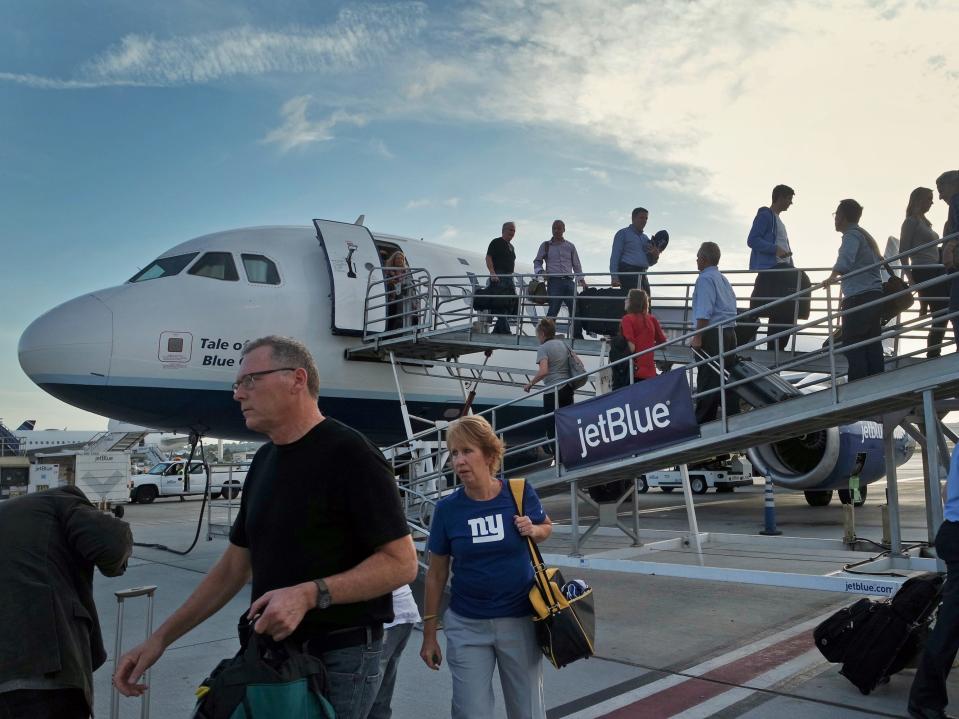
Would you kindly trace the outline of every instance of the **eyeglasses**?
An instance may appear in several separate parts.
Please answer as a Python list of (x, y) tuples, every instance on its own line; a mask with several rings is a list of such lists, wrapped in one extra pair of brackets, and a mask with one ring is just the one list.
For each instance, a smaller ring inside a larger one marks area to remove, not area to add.
[(240, 379), (232, 384), (232, 391), (235, 393), (241, 386), (247, 390), (252, 390), (255, 386), (255, 380), (263, 376), (282, 371), (296, 371), (297, 368), (289, 367), (285, 367), (249, 373), (239, 378)]

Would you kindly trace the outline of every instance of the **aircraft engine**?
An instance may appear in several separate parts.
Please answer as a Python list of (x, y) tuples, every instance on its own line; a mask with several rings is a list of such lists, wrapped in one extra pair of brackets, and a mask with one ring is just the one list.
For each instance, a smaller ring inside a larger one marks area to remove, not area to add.
[(776, 485), (791, 489), (801, 490), (818, 486), (832, 473), (840, 456), (840, 428), (832, 428), (819, 430), (777, 442), (757, 446), (747, 450), (747, 456), (759, 474), (770, 477)]

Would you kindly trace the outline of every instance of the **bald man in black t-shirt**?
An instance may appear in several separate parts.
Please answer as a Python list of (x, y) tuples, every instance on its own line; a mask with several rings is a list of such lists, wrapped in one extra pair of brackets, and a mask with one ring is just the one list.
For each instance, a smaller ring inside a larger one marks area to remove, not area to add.
[(186, 602), (143, 643), (122, 657), (113, 683), (127, 696), (140, 695), (147, 687), (135, 683), (171, 643), (221, 608), (252, 578), (252, 604), (247, 616), (254, 631), (279, 641), (289, 637), (323, 661), (328, 673), (328, 698), (339, 718), (365, 719), (375, 698), (384, 623), (393, 620), (391, 590), (415, 580), (418, 569), (416, 555), (392, 472), (379, 451), (357, 431), (321, 414), (318, 408), (319, 378), (313, 358), (300, 342), (282, 337), (265, 337), (246, 345), (233, 389), (248, 428), (267, 435), (271, 440), (257, 452), (249, 471), (227, 550)]

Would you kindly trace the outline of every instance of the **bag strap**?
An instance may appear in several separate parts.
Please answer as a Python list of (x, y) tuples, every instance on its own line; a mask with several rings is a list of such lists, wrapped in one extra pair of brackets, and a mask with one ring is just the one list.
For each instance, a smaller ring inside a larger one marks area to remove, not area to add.
[[(534, 571), (534, 582), (544, 602), (553, 613), (559, 610), (559, 600), (554, 593), (551, 583), (546, 573), (546, 567), (538, 547), (531, 537), (526, 537), (527, 545)], [(519, 516), (524, 516), (524, 498), (526, 482), (525, 478), (509, 478), (509, 483), (512, 497)]]

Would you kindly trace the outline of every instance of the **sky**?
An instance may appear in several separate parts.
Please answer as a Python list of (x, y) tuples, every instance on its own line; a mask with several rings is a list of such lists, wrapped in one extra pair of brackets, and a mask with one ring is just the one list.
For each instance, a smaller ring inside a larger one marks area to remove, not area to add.
[[(898, 234), (909, 191), (958, 166), (959, 3), (884, 0), (755, 3), (732, 0), (625, 2), (619, 0), (344, 3), (309, 0), (168, 0), (162, 3), (2, 0), (0, 15), (0, 418), (11, 425), (36, 417), (39, 427), (104, 428), (107, 421), (45, 396), (22, 373), (15, 352), (20, 333), (37, 315), (76, 295), (123, 282), (169, 247), (207, 232), (252, 225), (309, 224), (313, 217), (352, 221), (362, 212), (370, 229), (482, 251), (506, 218), (517, 222), (516, 254), (530, 262), (554, 218), (563, 218), (588, 272), (606, 270), (612, 237), (638, 204), (650, 209), (649, 230), (668, 229), (672, 238), (659, 269), (692, 269), (700, 241), (719, 242), (725, 269), (748, 265), (745, 238), (753, 217), (779, 182), (796, 189), (795, 204), (783, 215), (798, 266), (830, 267), (840, 240), (830, 217), (839, 199), (855, 197), (865, 208), (861, 224), (879, 239)], [(941, 229), (945, 205), (937, 201), (928, 218)]]

